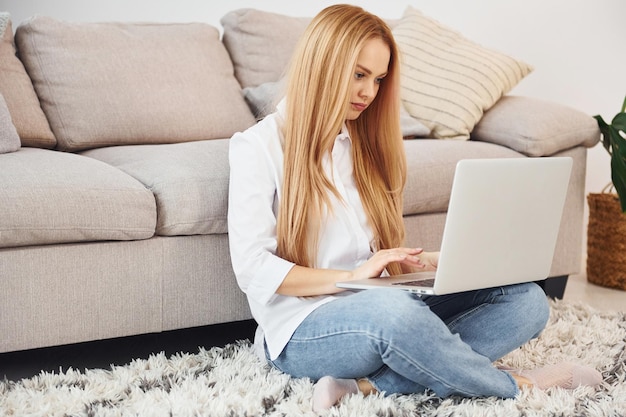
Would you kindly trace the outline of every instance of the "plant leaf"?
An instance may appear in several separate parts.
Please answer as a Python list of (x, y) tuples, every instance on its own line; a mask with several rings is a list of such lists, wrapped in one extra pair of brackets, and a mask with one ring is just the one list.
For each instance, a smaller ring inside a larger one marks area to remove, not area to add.
[(613, 119), (611, 124), (615, 129), (620, 130), (624, 132), (626, 132), (626, 113), (618, 113)]
[(611, 162), (611, 173), (613, 185), (614, 185), (620, 200), (620, 204), (623, 212), (626, 212), (626, 139), (622, 138), (618, 130), (614, 126), (609, 126), (609, 137), (612, 149)]
[(607, 151), (610, 155), (611, 153), (611, 144), (609, 134), (609, 130), (610, 126), (606, 123), (600, 115), (597, 115), (593, 117), (596, 119), (602, 136), (601, 141), (604, 147)]

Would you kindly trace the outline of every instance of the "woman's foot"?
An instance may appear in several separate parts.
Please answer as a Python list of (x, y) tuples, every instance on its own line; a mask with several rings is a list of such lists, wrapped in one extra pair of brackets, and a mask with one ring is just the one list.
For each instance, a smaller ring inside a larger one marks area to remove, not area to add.
[(328, 376), (324, 376), (314, 385), (313, 400), (313, 410), (315, 412), (328, 409), (335, 405), (342, 398), (346, 395), (359, 393), (359, 385), (355, 379), (338, 379)]
[(566, 389), (573, 389), (582, 386), (590, 386), (594, 387), (602, 383), (602, 374), (593, 368), (568, 362), (565, 362), (531, 370), (515, 371), (511, 372), (520, 387), (528, 384), (528, 382), (541, 389), (545, 389), (551, 387), (560, 387)]

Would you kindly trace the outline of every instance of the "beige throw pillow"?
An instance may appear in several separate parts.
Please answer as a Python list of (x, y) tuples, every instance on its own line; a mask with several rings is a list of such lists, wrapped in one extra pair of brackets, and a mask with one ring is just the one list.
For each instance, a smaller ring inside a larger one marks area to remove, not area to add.
[(219, 38), (219, 31), (210, 25), (198, 23), (68, 23), (45, 17), (36, 17), (18, 27), (15, 38), (18, 49), (58, 141), (60, 149), (73, 151), (110, 145), (183, 142), (227, 137), (254, 124), (254, 119), (243, 97), (227, 52)]
[(409, 113), (431, 129), (433, 138), (468, 139), (473, 127), (487, 110), (516, 85), (524, 77), (532, 71), (532, 67), (525, 63), (503, 54), (480, 46), (457, 32), (424, 15), (413, 7), (408, 7), (400, 20), (393, 29), (394, 36), (402, 55), (402, 98)]
[(50, 148), (56, 146), (56, 140), (40, 105), (39, 100), (34, 90), (30, 79), (22, 63), (17, 57), (14, 43), (12, 26), (9, 13), (0, 12), (0, 92), (4, 97), (14, 125), (23, 146)]

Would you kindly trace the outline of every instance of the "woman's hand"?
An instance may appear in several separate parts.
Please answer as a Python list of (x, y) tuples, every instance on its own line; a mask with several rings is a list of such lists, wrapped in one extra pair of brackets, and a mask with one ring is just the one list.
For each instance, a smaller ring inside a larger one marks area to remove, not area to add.
[(428, 271), (434, 271), (437, 269), (439, 257), (440, 252), (422, 252), (419, 256), (422, 264), (424, 265), (423, 270)]
[(365, 279), (380, 276), (389, 263), (397, 262), (403, 264), (403, 269), (416, 270), (424, 270), (433, 266), (429, 255), (426, 257), (427, 263), (422, 259), (425, 253), (422, 248), (397, 248), (381, 250), (377, 252), (367, 261), (359, 267), (352, 271), (351, 280)]

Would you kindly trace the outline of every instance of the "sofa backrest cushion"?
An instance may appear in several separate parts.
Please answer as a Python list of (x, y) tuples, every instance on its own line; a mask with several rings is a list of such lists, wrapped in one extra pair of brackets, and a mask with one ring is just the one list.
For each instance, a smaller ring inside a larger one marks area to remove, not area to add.
[(23, 146), (50, 148), (56, 146), (56, 140), (51, 130), (48, 122), (42, 110), (30, 79), (22, 63), (17, 57), (14, 43), (13, 32), (9, 13), (0, 12), (0, 92), (4, 97), (14, 125), (21, 140)]
[(7, 105), (1, 93), (0, 95), (0, 154), (4, 153), (13, 152), (19, 149), (21, 144), (20, 139), (14, 126)]
[(230, 137), (234, 132), (245, 129), (254, 123), (254, 118), (244, 100), (229, 57), (219, 38), (219, 31), (210, 25), (198, 23), (68, 23), (45, 17), (36, 17), (19, 25), (15, 37), (20, 56), (31, 78), (61, 149), (73, 151), (110, 145), (171, 143)]
[(221, 20), (224, 31), (222, 40), (230, 55), (235, 69), (235, 74), (243, 88), (259, 86), (264, 83), (277, 81), (283, 76), (297, 42), (312, 18), (305, 18), (293, 17), (249, 8), (236, 10), (228, 13)]

